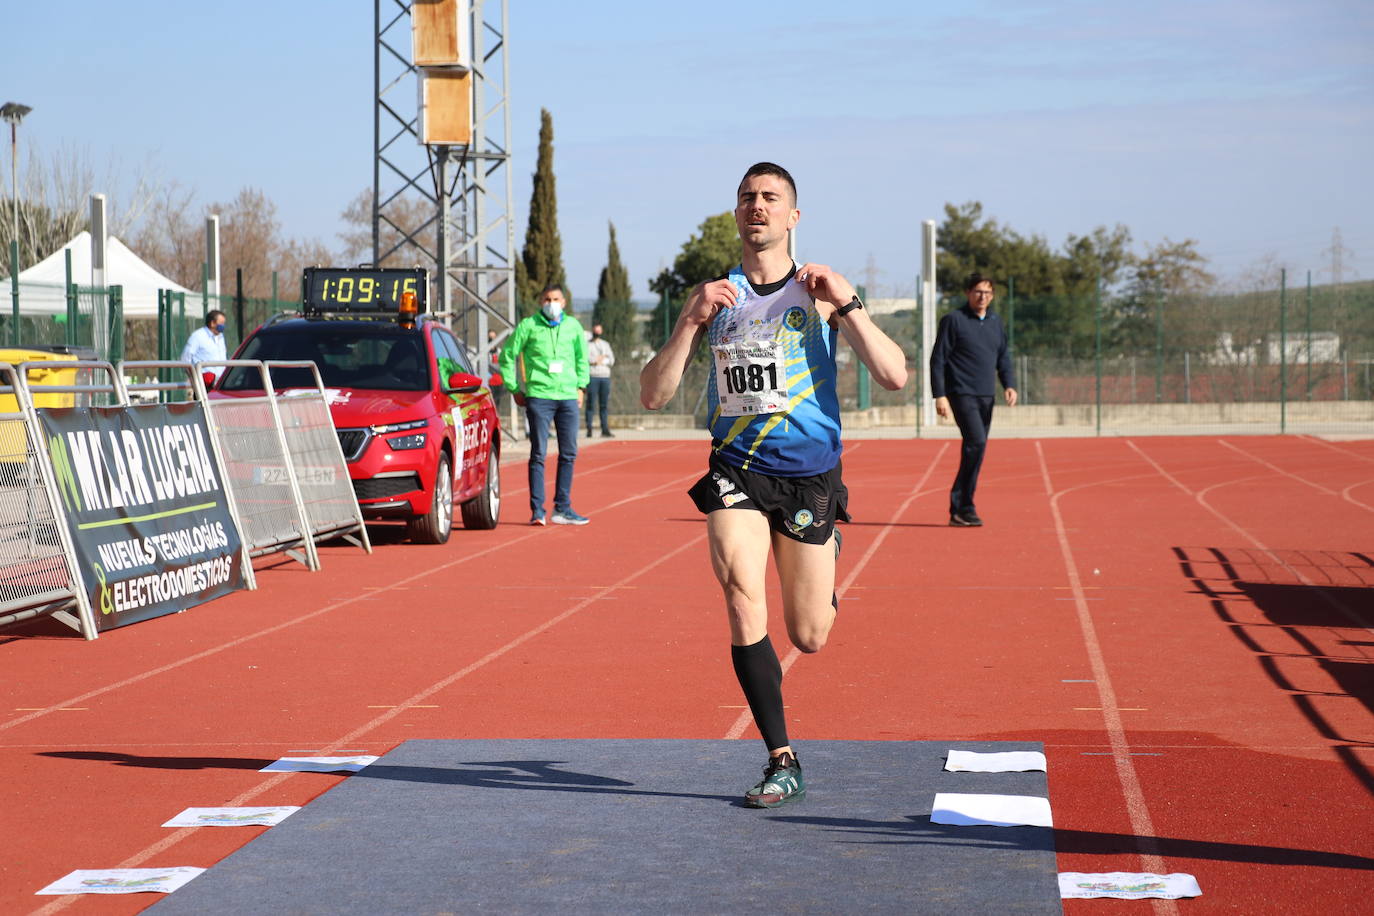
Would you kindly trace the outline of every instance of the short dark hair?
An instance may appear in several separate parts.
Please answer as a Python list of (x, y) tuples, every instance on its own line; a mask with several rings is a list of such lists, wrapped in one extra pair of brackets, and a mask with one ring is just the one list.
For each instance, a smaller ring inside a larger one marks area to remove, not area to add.
[(205, 327), (211, 327), (216, 323), (219, 318), (226, 318), (225, 313), (219, 310), (211, 310), (206, 314), (205, 321)]
[(547, 294), (553, 291), (557, 291), (563, 294), (564, 298), (567, 299), (567, 294), (562, 284), (554, 282), (547, 285), (540, 291), (538, 298), (541, 299)]
[(745, 173), (740, 182), (741, 187), (749, 178), (762, 175), (770, 175), (785, 181), (791, 192), (794, 206), (797, 199), (797, 191), (795, 181), (788, 171), (781, 166), (771, 162), (758, 162), (751, 166)]
[(976, 271), (967, 276), (963, 288), (966, 293), (971, 291), (977, 287), (981, 283), (986, 282), (994, 286), (995, 290), (995, 284), (992, 278)]

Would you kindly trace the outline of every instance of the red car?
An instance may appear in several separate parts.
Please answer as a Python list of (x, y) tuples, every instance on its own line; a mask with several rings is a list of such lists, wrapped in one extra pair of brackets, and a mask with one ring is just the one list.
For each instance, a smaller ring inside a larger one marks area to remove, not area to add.
[[(448, 541), (457, 502), (465, 528), (489, 529), (498, 525), (500, 508), (499, 462), (501, 431), (490, 388), (472, 370), (465, 347), (448, 328), (422, 314), (427, 283), (423, 270), (310, 268), (305, 271), (302, 313), (277, 315), (248, 335), (233, 357), (248, 360), (310, 360), (318, 366), (358, 502), (365, 518), (406, 518), (412, 540), (436, 545)], [(212, 396), (250, 396), (261, 393), (261, 376), (246, 367), (229, 367), (213, 387)], [(279, 393), (315, 385), (308, 370), (277, 368), (271, 381)]]

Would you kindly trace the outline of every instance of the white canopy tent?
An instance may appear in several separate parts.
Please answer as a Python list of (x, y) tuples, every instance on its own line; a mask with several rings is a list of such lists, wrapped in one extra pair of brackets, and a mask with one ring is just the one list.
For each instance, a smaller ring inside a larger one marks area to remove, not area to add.
[[(92, 243), (90, 233), (83, 231), (54, 253), (19, 274), (20, 314), (24, 316), (66, 313), (65, 289), (66, 277), (65, 251), (71, 251), (73, 281), (84, 288), (91, 285)], [(158, 313), (158, 289), (197, 295), (164, 276), (140, 258), (115, 236), (109, 236), (104, 277), (106, 286), (122, 285), (123, 289), (123, 313), (126, 318), (156, 317)], [(7, 301), (10, 285), (7, 277), (0, 288)], [(188, 312), (192, 308), (188, 298)], [(4, 310), (8, 313), (8, 301)]]

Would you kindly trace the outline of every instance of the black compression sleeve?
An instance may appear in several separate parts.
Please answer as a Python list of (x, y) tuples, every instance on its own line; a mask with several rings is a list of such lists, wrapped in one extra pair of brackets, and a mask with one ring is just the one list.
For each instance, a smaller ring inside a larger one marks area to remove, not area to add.
[(749, 646), (730, 646), (734, 669), (751, 711), (765, 743), (769, 751), (789, 745), (784, 714), (781, 687), (783, 674), (779, 660), (768, 636)]

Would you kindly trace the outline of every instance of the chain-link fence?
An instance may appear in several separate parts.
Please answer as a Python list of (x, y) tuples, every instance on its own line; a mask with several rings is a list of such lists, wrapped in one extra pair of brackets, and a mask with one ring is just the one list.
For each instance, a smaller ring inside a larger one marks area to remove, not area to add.
[[(1077, 408), (1077, 422), (1104, 431), (1226, 426), (1242, 431), (1374, 433), (1374, 283), (1313, 287), (1308, 277), (1296, 289), (1282, 271), (1274, 287), (1245, 291), (1142, 296), (1100, 294), (1071, 301), (1002, 302), (1000, 308), (1014, 346), (1019, 394), (1027, 420), (1044, 422), (1044, 408), (1058, 409), (1057, 425), (1068, 422), (1062, 408)], [(1057, 320), (1060, 334), (1045, 333)]]
[[(1305, 278), (1296, 287), (1284, 273), (1259, 290), (1147, 296), (1127, 293), (1053, 297), (1017, 297), (1000, 283), (994, 309), (1001, 315), (1011, 341), (1020, 405), (997, 413), (998, 428), (1053, 429), (1075, 428), (1085, 434), (1208, 432), (1213, 430), (1374, 435), (1374, 283), (1314, 286)], [(922, 427), (930, 381), (922, 354), (920, 303), (909, 299), (872, 317), (906, 352), (910, 381), (895, 393), (876, 385), (845, 343), (839, 343), (837, 390), (847, 425), (901, 425), (921, 434), (939, 434), (939, 428)], [(704, 389), (709, 368), (703, 353), (691, 364), (675, 399), (661, 412), (647, 412), (638, 403), (637, 373), (649, 354), (646, 349), (616, 363), (610, 409), (625, 426), (704, 425)], [(965, 302), (951, 295), (936, 302), (936, 320)]]
[(232, 354), (247, 335), (273, 315), (283, 312), (299, 310), (300, 299), (252, 297), (235, 294), (181, 293), (165, 291), (160, 298), (158, 323), (155, 328), (141, 328), (145, 335), (151, 329), (155, 334), (155, 338), (140, 337), (136, 343), (141, 351), (150, 345), (155, 346), (156, 359), (177, 359), (189, 335), (204, 324), (205, 317), (212, 311), (221, 311), (226, 317), (225, 337), (227, 354)]
[(29, 282), (13, 277), (3, 283), (4, 307), (0, 309), (0, 346), (21, 349), (55, 349), (113, 362), (125, 360), (177, 360), (191, 332), (202, 326), (211, 309), (226, 314), (226, 351), (232, 353), (244, 337), (273, 314), (298, 309), (299, 299), (158, 290), (155, 312), (146, 306), (133, 315), (126, 313), (122, 286), (115, 285), (107, 288), (88, 287), (73, 283), (60, 284)]
[[(1313, 286), (1309, 275), (1278, 274), (1248, 290), (1179, 293), (1118, 291), (1076, 296), (1017, 296), (1015, 278), (997, 284), (996, 310), (1006, 324), (1014, 355), (1020, 406), (998, 414), (998, 428), (1078, 428), (1091, 433), (1206, 431), (1222, 425), (1242, 431), (1374, 434), (1374, 282)], [(232, 353), (243, 337), (273, 314), (298, 308), (298, 298), (162, 292), (156, 317), (124, 317), (119, 289), (45, 288), (10, 281), (10, 309), (0, 310), (0, 346), (77, 348), (83, 355), (109, 359), (177, 359), (186, 341), (212, 308), (226, 313), (227, 352)], [(904, 426), (919, 434), (939, 434), (928, 425), (928, 372), (922, 359), (921, 304), (914, 300), (889, 300), (887, 308), (872, 310), (873, 318), (906, 351), (910, 381), (901, 391), (889, 392), (874, 383), (846, 345), (839, 343), (837, 391), (847, 424)], [(703, 353), (689, 366), (676, 397), (661, 411), (647, 412), (639, 403), (637, 373), (652, 352), (644, 344), (616, 356), (610, 403), (613, 426), (704, 426), (708, 365)], [(962, 296), (947, 296), (932, 304), (937, 318), (963, 304)]]

